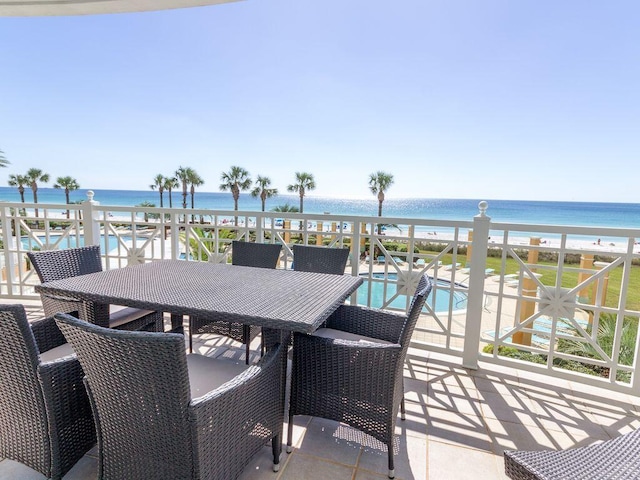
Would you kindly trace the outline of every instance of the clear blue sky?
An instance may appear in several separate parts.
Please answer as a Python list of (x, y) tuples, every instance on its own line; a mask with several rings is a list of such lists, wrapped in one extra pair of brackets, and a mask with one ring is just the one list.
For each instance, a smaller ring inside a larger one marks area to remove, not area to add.
[(312, 195), (369, 197), (368, 174), (381, 169), (396, 177), (387, 198), (406, 197), (638, 202), (638, 157), (640, 150), (640, 6), (639, 0), (401, 0), (249, 0), (217, 6), (146, 13), (78, 17), (0, 18), (0, 148), (12, 165), (0, 171), (0, 183), (5, 186), (8, 176), (36, 166), (55, 177), (71, 175), (85, 188), (147, 189), (156, 173), (171, 174), (181, 165), (194, 168), (206, 181), (201, 191), (218, 191), (221, 173), (234, 164), (270, 178), (283, 193), (297, 171), (313, 172), (318, 187)]

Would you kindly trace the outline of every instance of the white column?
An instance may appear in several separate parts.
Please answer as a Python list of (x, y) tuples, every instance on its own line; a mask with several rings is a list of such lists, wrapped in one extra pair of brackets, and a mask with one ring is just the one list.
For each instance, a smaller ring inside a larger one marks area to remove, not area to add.
[(99, 205), (99, 202), (94, 200), (94, 192), (90, 189), (87, 193), (87, 200), (82, 203), (84, 235), (85, 246), (94, 245), (100, 245), (100, 225), (99, 212), (94, 207)]
[(463, 367), (477, 370), (484, 297), (484, 285), (489, 232), (491, 222), (491, 218), (485, 215), (488, 205), (486, 201), (481, 201), (478, 206), (480, 214), (474, 217), (473, 238), (473, 255), (469, 267), (469, 288), (466, 317), (465, 335), (463, 353)]

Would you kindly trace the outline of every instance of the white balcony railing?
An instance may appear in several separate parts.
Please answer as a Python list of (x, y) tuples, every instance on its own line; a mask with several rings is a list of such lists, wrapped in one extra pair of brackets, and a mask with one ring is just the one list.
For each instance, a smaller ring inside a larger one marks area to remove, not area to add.
[[(548, 375), (640, 394), (638, 371), (638, 338), (640, 274), (634, 275), (640, 261), (636, 239), (640, 238), (640, 230), (585, 227), (494, 223), (486, 213), (487, 205), (481, 201), (477, 217), (462, 221), (265, 212), (166, 209), (142, 207), (101, 206), (91, 198), (81, 205), (0, 203), (2, 239), (0, 296), (10, 299), (38, 298), (33, 287), (40, 282), (26, 260), (26, 251), (93, 244), (102, 246), (105, 270), (160, 259), (227, 262), (232, 239), (282, 243), (284, 247), (280, 268), (291, 268), (293, 242), (351, 249), (347, 273), (365, 276), (366, 283), (350, 298), (353, 303), (394, 310), (406, 310), (420, 273), (433, 277), (437, 285), (414, 334), (412, 345), (458, 356), (465, 367), (476, 369), (480, 360), (527, 370), (545, 370)], [(591, 242), (598, 237), (608, 239), (602, 244)]]

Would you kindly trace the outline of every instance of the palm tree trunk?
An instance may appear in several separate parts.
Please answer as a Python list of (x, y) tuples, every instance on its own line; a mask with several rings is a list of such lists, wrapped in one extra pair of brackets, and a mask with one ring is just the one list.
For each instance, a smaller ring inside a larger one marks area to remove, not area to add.
[[(37, 187), (32, 187), (33, 192), (34, 204), (37, 204)], [(39, 215), (39, 212), (37, 206), (35, 209), (35, 213), (36, 219)]]
[[(67, 188), (65, 188), (65, 194), (67, 206), (70, 202), (69, 193), (69, 189)], [(70, 217), (70, 210), (71, 209), (67, 208), (66, 213), (66, 218), (69, 219)]]

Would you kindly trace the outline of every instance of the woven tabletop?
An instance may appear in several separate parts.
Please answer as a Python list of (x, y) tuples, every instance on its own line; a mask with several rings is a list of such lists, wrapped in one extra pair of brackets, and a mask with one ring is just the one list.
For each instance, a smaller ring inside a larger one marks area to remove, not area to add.
[(61, 295), (84, 301), (105, 304), (115, 304), (185, 315), (199, 315), (216, 313), (221, 319), (277, 329), (311, 333), (363, 283), (362, 278), (345, 275), (335, 275), (276, 269), (270, 269), (178, 260), (165, 260), (100, 272), (44, 283), (36, 287), (36, 291), (52, 295)]

